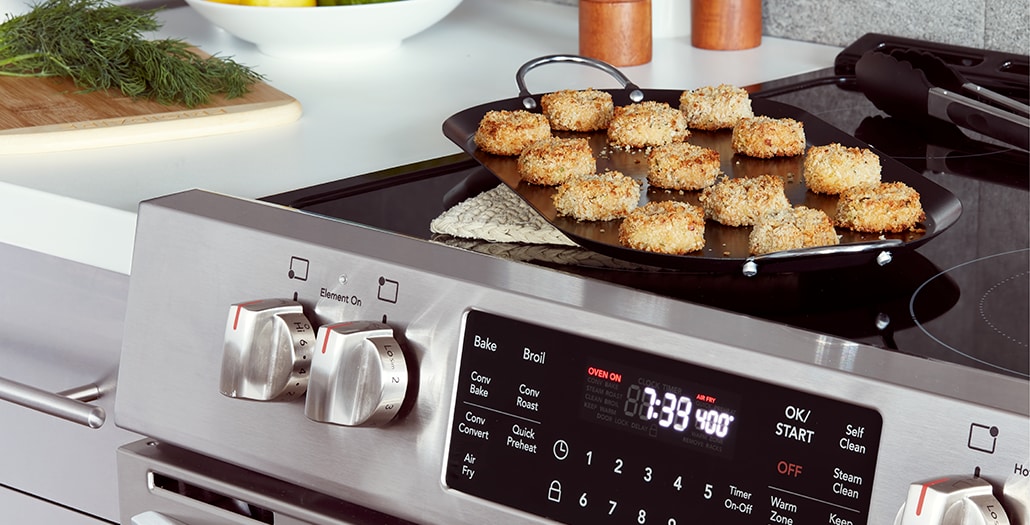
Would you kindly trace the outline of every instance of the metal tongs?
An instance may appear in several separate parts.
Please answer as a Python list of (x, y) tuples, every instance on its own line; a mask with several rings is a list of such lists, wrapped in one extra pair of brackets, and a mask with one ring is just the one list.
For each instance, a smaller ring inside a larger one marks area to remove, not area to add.
[(866, 52), (855, 65), (855, 73), (859, 87), (876, 107), (895, 117), (924, 121), (931, 117), (954, 124), (979, 140), (987, 137), (1030, 152), (1030, 106), (968, 81), (959, 73), (931, 53), (899, 48), (889, 53), (874, 51)]

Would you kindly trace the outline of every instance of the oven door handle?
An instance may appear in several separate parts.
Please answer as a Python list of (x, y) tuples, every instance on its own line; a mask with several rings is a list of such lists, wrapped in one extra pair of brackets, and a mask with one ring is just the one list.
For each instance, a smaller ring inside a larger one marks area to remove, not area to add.
[(99, 429), (106, 422), (106, 414), (104, 408), (87, 403), (100, 398), (103, 393), (97, 384), (90, 384), (57, 393), (53, 393), (0, 377), (0, 399), (53, 416), (57, 417), (95, 429)]
[(153, 511), (147, 511), (136, 515), (131, 518), (131, 525), (186, 525), (184, 522), (170, 518), (160, 513)]

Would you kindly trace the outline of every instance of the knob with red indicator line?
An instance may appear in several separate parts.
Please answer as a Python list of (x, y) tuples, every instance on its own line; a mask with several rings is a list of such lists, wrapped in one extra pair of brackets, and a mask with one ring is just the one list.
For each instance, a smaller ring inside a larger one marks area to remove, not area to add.
[(378, 426), (389, 422), (396, 416), (404, 400), (408, 384), (408, 373), (403, 351), (395, 339), (392, 328), (381, 322), (360, 321), (321, 326), (318, 332), (305, 405), (305, 414), (310, 420), (347, 426)]
[(315, 330), (298, 302), (281, 299), (266, 299), (235, 304), (230, 307), (226, 323), (220, 379), (220, 393), (229, 397), (263, 401), (299, 399), (307, 389), (312, 349), (315, 345)]
[(983, 478), (972, 476), (948, 476), (911, 484), (907, 498), (895, 520), (895, 525), (1009, 525), (1010, 521), (1000, 501), (994, 496), (992, 484)]

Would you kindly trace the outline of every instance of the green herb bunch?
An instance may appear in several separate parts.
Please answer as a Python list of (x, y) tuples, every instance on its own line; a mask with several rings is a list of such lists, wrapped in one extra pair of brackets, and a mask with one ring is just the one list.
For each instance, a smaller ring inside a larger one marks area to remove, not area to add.
[(141, 10), (109, 3), (105, 0), (46, 0), (22, 15), (9, 18), (0, 25), (0, 76), (48, 77), (53, 76), (67, 77), (86, 92), (116, 88), (129, 97), (153, 99), (163, 104), (180, 103), (190, 107), (206, 103), (212, 95), (222, 93), (228, 98), (244, 95), (252, 84), (262, 79), (260, 75), (230, 59), (216, 56), (202, 57), (193, 52), (190, 45), (180, 40), (169, 39), (147, 40), (142, 33), (159, 29), (160, 25), (155, 16), (156, 10)]

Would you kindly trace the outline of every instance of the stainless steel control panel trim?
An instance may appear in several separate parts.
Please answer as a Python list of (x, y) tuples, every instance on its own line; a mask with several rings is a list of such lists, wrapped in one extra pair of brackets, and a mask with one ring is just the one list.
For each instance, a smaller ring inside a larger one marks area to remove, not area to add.
[[(704, 363), (732, 373), (874, 408), (884, 421), (869, 523), (891, 522), (911, 482), (935, 475), (971, 472), (976, 467), (999, 486), (1018, 464), (1028, 464), (1028, 381), (867, 347), (853, 342), (702, 307), (536, 267), (489, 257), (277, 206), (193, 190), (143, 203), (140, 210), (115, 413), (116, 424), (149, 436), (406, 519), (437, 523), (540, 522), (544, 520), (450, 490), (444, 482), (447, 439), (453, 409), (455, 377), (464, 313), (473, 308), (687, 362)], [(361, 319), (387, 322), (416, 366), (410, 408), (384, 428), (348, 428), (314, 422), (304, 416), (303, 402), (250, 402), (221, 396), (217, 391), (226, 306), (242, 301), (273, 297), (295, 299), (304, 305), (314, 325)]]

